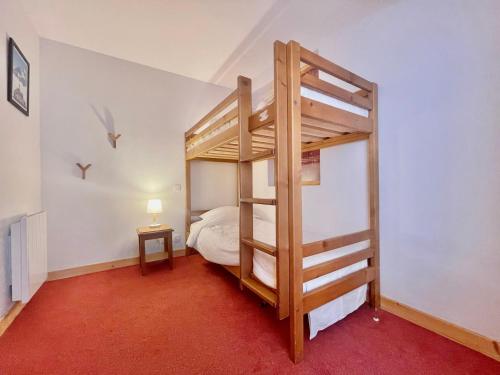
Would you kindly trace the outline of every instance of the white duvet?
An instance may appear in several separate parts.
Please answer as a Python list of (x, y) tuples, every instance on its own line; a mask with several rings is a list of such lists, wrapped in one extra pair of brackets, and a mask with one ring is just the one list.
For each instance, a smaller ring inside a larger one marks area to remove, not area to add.
[[(196, 248), (207, 261), (224, 265), (239, 265), (239, 209), (235, 207), (220, 207), (203, 214), (201, 220), (192, 224), (186, 246)], [(310, 339), (314, 338), (319, 331), (333, 324), (358, 308), (365, 302), (367, 286), (364, 285), (308, 313), (310, 329)], [(274, 257), (255, 249), (253, 261), (253, 273), (263, 283), (272, 288), (276, 288), (276, 266)], [(364, 241), (356, 244), (304, 258), (303, 263), (304, 269), (364, 248), (369, 247), (369, 241)], [(304, 283), (304, 293), (363, 268), (367, 266), (366, 260), (355, 264)], [(275, 245), (275, 223), (267, 220), (264, 215), (254, 214), (254, 238), (262, 242)], [(307, 243), (323, 239), (328, 237), (312, 231), (304, 230), (303, 235), (303, 242)]]

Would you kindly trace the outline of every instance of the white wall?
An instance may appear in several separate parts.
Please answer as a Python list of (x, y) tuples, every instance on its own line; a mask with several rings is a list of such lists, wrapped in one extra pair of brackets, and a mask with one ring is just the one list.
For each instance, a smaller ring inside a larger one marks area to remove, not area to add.
[[(55, 42), (41, 39), (41, 60), (42, 82), (41, 105), (43, 189), (43, 200), (48, 212), (49, 271), (137, 256), (136, 226), (149, 224), (151, 218), (146, 213), (146, 203), (149, 198), (160, 197), (164, 204), (164, 212), (160, 217), (161, 222), (170, 224), (181, 237), (174, 247), (184, 248), (185, 177), (184, 160), (184, 131), (227, 94), (230, 90)], [(116, 149), (112, 148), (106, 136), (110, 129), (122, 134)], [(92, 164), (85, 181), (80, 178), (76, 162)], [(177, 193), (173, 187), (179, 183), (183, 190)]]
[(222, 206), (237, 205), (238, 186), (237, 163), (215, 162), (201, 161), (195, 160), (191, 162), (191, 206), (192, 210), (202, 210), (211, 209)]
[(321, 41), (326, 53), (380, 84), (380, 134), (382, 290), (384, 295), (498, 340), (500, 336), (500, 239), (499, 235), (500, 189), (500, 106), (500, 71), (498, 63), (500, 59), (500, 3), (492, 1), (454, 1), (430, 2), (415, 1), (399, 3), (378, 13), (331, 39)]
[[(382, 293), (386, 296), (492, 338), (500, 340), (500, 215), (500, 67), (500, 2), (491, 0), (471, 1), (387, 1), (379, 8), (351, 19), (350, 26), (327, 21), (338, 14), (338, 2), (316, 1), (305, 5), (299, 1), (292, 1), (287, 9), (272, 23), (263, 40), (295, 38), (311, 50), (318, 49), (323, 55), (379, 84), (381, 228), (381, 271)], [(331, 220), (330, 212), (318, 208), (318, 223)], [(318, 29), (302, 28), (314, 21)], [(300, 16), (301, 22), (290, 22)]]
[[(0, 90), (1, 94), (0, 105), (0, 316), (4, 315), (9, 309), (11, 305), (10, 280), (10, 245), (9, 232), (10, 224), (17, 220), (23, 214), (36, 212), (41, 209), (40, 162), (39, 90), (39, 38), (26, 17), (18, 1), (14, 0), (1, 0), (0, 5)], [(7, 50), (9, 36), (14, 39), (30, 63), (30, 114), (28, 118), (7, 101)]]

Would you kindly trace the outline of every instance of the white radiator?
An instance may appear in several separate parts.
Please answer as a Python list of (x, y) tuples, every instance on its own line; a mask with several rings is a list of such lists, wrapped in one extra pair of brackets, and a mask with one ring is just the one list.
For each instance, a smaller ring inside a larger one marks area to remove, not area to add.
[(39, 213), (22, 217), (21, 221), (11, 225), (11, 263), (12, 285), (12, 300), (27, 303), (41, 286), (47, 279), (47, 223), (46, 212)]

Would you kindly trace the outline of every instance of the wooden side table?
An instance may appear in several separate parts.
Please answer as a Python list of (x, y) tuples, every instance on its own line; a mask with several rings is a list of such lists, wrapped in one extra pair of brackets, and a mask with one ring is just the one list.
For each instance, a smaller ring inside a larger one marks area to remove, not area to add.
[[(146, 275), (148, 264), (157, 263), (168, 262), (170, 269), (173, 269), (174, 263), (172, 240), (173, 229), (166, 225), (162, 225), (157, 227), (143, 227), (137, 228), (137, 231), (139, 243), (139, 251), (141, 274)], [(162, 237), (164, 240), (164, 251), (146, 255), (145, 250), (145, 240), (161, 239)]]

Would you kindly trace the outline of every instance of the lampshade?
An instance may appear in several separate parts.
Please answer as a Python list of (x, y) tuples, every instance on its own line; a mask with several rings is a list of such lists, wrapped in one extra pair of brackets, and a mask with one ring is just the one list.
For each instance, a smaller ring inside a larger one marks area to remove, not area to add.
[(162, 212), (162, 203), (160, 199), (152, 199), (148, 201), (147, 208), (147, 213), (153, 214), (157, 214)]

